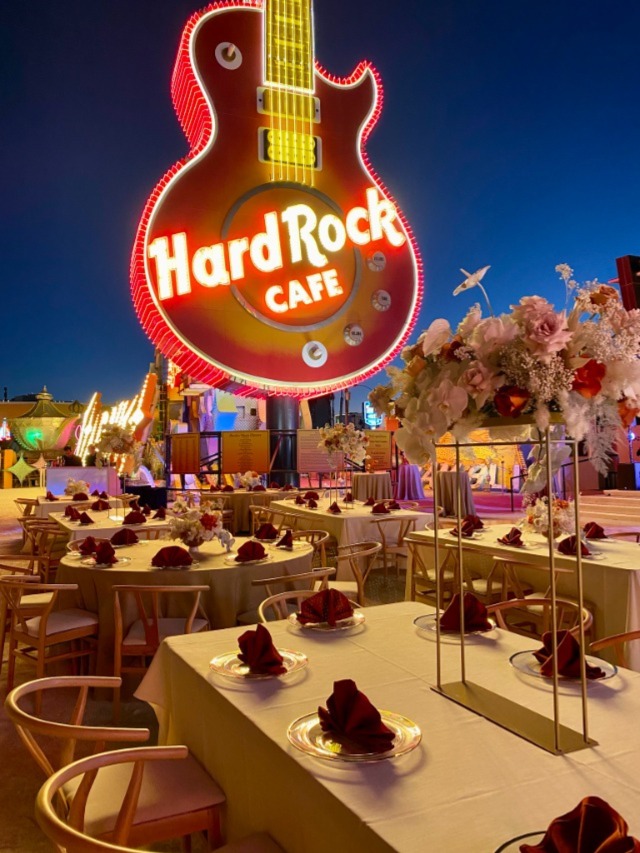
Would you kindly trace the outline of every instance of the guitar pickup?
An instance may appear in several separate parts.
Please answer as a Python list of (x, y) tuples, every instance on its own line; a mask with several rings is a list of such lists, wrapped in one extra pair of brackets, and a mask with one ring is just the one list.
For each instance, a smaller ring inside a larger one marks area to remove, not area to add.
[(322, 166), (322, 145), (319, 137), (304, 133), (287, 130), (261, 127), (259, 131), (259, 158), (262, 162), (273, 163), (279, 163), (320, 170)]
[(311, 123), (320, 123), (321, 119), (320, 99), (310, 94), (294, 92), (266, 87), (259, 87), (257, 91), (257, 111), (261, 114), (275, 116), (279, 118)]

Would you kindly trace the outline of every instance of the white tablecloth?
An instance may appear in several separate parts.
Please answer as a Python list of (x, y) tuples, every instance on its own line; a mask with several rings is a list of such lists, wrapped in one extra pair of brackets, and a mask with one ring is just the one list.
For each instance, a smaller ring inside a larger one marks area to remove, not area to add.
[[(416, 633), (411, 621), (430, 610), (409, 602), (366, 609), (366, 630), (332, 636), (292, 632), (284, 622), (270, 626), (277, 646), (304, 651), (310, 660), (303, 678), (252, 682), (243, 686), (226, 682), (210, 674), (209, 659), (237, 647), (238, 629), (170, 640), (164, 643), (135, 695), (155, 705), (161, 724), (160, 742), (185, 743), (222, 786), (227, 796), (229, 838), (233, 839), (257, 830), (267, 830), (288, 853), (326, 853), (330, 851), (399, 851), (403, 853), (492, 853), (503, 841), (526, 832), (542, 829), (555, 817), (570, 810), (586, 795), (602, 796), (628, 820), (631, 833), (640, 838), (639, 784), (640, 730), (636, 724), (640, 697), (640, 675), (625, 670), (612, 680), (589, 685), (591, 734), (601, 745), (560, 757), (551, 755), (429, 690), (435, 679), (435, 642)], [(292, 721), (326, 703), (335, 679), (353, 678), (376, 706), (401, 713), (416, 721), (423, 733), (423, 744), (409, 756), (364, 766), (322, 761), (306, 756), (289, 745), (285, 731)], [(552, 698), (547, 682), (519, 675), (508, 663), (513, 652), (532, 647), (529, 639), (496, 630), (491, 639), (485, 636), (467, 643), (468, 678), (550, 717)], [(563, 690), (561, 705), (562, 723), (580, 730), (580, 703), (574, 688)], [(444, 675), (457, 680), (458, 646), (450, 642), (443, 647)]]
[(50, 513), (49, 517), (57, 522), (63, 530), (69, 534), (70, 540), (83, 539), (89, 535), (99, 538), (110, 538), (118, 531), (125, 527), (144, 537), (146, 531), (160, 531), (161, 537), (166, 535), (169, 528), (168, 520), (156, 520), (150, 515), (145, 523), (137, 525), (123, 525), (123, 520), (128, 511), (120, 508), (100, 512), (91, 510), (86, 511), (95, 523), (87, 525), (81, 525), (77, 522), (73, 522), (64, 516), (64, 512), (56, 512)]
[[(69, 504), (86, 503), (88, 502), (74, 502), (71, 496), (60, 496), (57, 501), (51, 501), (43, 497), (38, 498), (38, 504), (34, 509), (34, 515), (41, 518), (46, 518), (52, 513), (62, 513)], [(114, 507), (122, 508), (123, 504), (120, 498), (109, 497), (109, 503)], [(99, 499), (94, 496), (89, 496), (88, 501), (93, 502)]]

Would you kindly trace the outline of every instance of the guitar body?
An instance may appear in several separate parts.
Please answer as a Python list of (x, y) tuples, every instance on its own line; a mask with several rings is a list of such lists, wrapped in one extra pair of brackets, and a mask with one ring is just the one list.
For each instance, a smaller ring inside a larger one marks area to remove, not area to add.
[[(305, 125), (319, 141), (320, 169), (303, 169), (299, 164), (265, 162), (259, 145), (260, 135), (291, 132), (291, 122), (258, 111), (259, 92), (264, 85), (262, 8), (222, 5), (194, 15), (185, 28), (173, 79), (173, 100), (192, 147), (189, 156), (166, 174), (147, 203), (138, 231), (132, 263), (132, 287), (135, 304), (143, 326), (162, 351), (191, 376), (213, 385), (241, 383), (253, 389), (310, 397), (353, 384), (378, 369), (397, 353), (410, 331), (421, 300), (421, 264), (408, 226), (393, 204), (394, 215), (375, 206), (394, 203), (365, 163), (364, 140), (377, 120), (381, 95), (374, 69), (363, 63), (348, 80), (334, 80), (316, 66), (313, 95), (319, 103), (320, 120)], [(341, 227), (354, 207), (362, 209), (350, 233), (358, 238), (360, 245), (347, 238), (340, 247)], [(327, 216), (323, 243), (320, 238), (320, 221)], [(224, 52), (224, 45), (234, 45), (232, 56)], [(319, 223), (311, 229), (310, 210)], [(287, 221), (286, 210), (300, 213)], [(247, 247), (257, 234), (260, 245)]]

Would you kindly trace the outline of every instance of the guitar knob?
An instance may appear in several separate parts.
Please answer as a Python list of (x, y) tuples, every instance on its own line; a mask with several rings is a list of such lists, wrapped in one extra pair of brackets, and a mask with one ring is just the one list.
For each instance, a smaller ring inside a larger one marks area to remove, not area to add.
[(309, 367), (321, 367), (326, 363), (328, 356), (328, 352), (325, 346), (318, 341), (309, 341), (304, 346), (302, 350), (302, 358), (305, 364)]
[(215, 55), (216, 59), (221, 66), (229, 70), (235, 70), (241, 65), (243, 57), (241, 52), (235, 44), (228, 42), (223, 42), (218, 44), (215, 50)]
[(378, 251), (371, 255), (367, 257), (367, 264), (370, 270), (376, 272), (384, 270), (386, 263), (386, 257), (384, 253), (380, 251)]
[(391, 296), (386, 290), (377, 290), (372, 294), (371, 301), (375, 310), (382, 312), (387, 311), (391, 305)]
[(347, 344), (351, 346), (358, 346), (364, 341), (364, 332), (361, 326), (354, 324), (347, 325), (344, 330), (344, 338)]

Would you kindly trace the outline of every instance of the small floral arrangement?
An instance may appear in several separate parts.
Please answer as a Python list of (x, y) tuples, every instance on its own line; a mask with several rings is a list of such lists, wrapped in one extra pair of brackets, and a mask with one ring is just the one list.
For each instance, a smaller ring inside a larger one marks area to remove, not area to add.
[(107, 454), (134, 454), (136, 450), (136, 442), (131, 432), (116, 424), (108, 424), (103, 428), (98, 445), (98, 451)]
[(169, 521), (169, 534), (171, 539), (178, 539), (188, 547), (197, 547), (205, 542), (217, 538), (229, 551), (233, 544), (234, 540), (229, 531), (224, 528), (222, 513), (211, 504), (205, 503), (198, 507), (190, 507), (184, 500), (176, 500), (172, 508), (173, 516)]
[(337, 423), (332, 427), (328, 425), (320, 429), (321, 440), (318, 444), (318, 448), (327, 451), (330, 457), (335, 453), (340, 452), (357, 464), (362, 464), (367, 457), (367, 451), (368, 439), (364, 432), (356, 429), (352, 423), (345, 424)]
[(68, 478), (64, 493), (67, 495), (73, 495), (83, 493), (89, 495), (90, 485), (88, 482), (78, 479)]
[(389, 368), (390, 386), (379, 386), (368, 396), (378, 413), (398, 415), (403, 428), (396, 433), (396, 442), (411, 461), (424, 465), (434, 453), (434, 445), (450, 430), (459, 440), (489, 417), (514, 418), (532, 416), (538, 429), (545, 430), (553, 420), (552, 413), (559, 413), (570, 436), (579, 441), (586, 439), (588, 453), (595, 468), (604, 473), (618, 433), (633, 422), (640, 409), (640, 310), (626, 311), (615, 288), (594, 281), (578, 286), (567, 263), (555, 267), (564, 283), (568, 308), (558, 312), (550, 302), (539, 296), (525, 296), (505, 314), (483, 318), (479, 304), (473, 306), (454, 332), (446, 319), (436, 319), (414, 344), (403, 351), (404, 368)]
[(247, 471), (243, 474), (237, 473), (239, 474), (234, 475), (234, 480), (237, 486), (248, 488), (252, 488), (257, 485), (261, 485), (261, 480), (257, 471)]
[[(525, 516), (522, 522), (522, 526), (525, 531), (532, 532), (548, 536), (549, 530), (549, 502), (547, 496), (543, 497), (532, 498), (525, 505)], [(552, 527), (552, 538), (554, 539), (563, 534), (573, 534), (575, 530), (575, 509), (574, 502), (553, 497), (551, 505)]]

